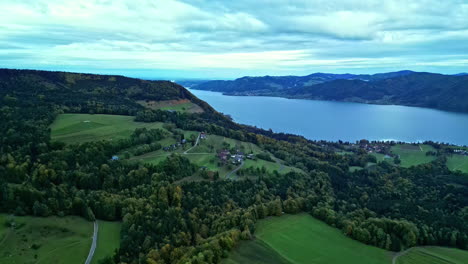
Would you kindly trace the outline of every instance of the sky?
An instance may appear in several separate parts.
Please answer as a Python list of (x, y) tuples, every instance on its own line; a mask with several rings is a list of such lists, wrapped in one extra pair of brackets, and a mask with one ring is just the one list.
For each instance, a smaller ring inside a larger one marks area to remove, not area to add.
[(279, 75), (305, 75), (315, 72), (346, 73), (372, 73), (405, 70), (426, 71), (450, 74), (468, 71), (468, 0), (254, 0), (186, 0), (0, 0), (0, 68), (34, 69), (113, 74), (154, 79), (229, 79), (244, 76)]

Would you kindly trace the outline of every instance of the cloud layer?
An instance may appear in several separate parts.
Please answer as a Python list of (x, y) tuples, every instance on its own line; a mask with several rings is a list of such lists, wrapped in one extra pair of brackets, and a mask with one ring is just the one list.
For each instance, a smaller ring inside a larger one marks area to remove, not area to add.
[(356, 0), (263, 0), (249, 1), (195, 0), (189, 1), (155, 0), (2, 0), (0, 4), (0, 67), (50, 69), (116, 73), (146, 77), (173, 77), (228, 78), (243, 75), (282, 74), (305, 74), (317, 71), (332, 72), (374, 72), (405, 69), (433, 71), (448, 73), (468, 71), (468, 2), (461, 0), (417, 0)]

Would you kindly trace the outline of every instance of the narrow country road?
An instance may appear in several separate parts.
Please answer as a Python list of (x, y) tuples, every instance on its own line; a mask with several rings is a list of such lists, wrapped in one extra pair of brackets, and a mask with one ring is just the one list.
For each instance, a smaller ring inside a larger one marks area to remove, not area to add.
[(244, 165), (244, 161), (242, 161), (240, 165), (236, 168), (227, 174), (225, 178), (227, 179), (231, 179), (229, 178), (235, 173)]
[(189, 154), (187, 152), (189, 151), (198, 145), (200, 137), (200, 134), (199, 134), (194, 145), (195, 146), (193, 146), (182, 153), (185, 154)]
[(94, 223), (94, 229), (93, 233), (92, 244), (87, 258), (85, 262), (85, 264), (90, 264), (92, 259), (95, 252), (97, 242), (98, 228), (98, 223), (96, 220)]

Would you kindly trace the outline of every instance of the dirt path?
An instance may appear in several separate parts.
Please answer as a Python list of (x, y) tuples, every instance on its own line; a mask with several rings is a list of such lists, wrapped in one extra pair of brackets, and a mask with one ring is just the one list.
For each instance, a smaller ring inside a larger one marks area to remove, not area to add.
[(182, 153), (185, 154), (189, 154), (187, 152), (194, 148), (198, 145), (200, 138), (200, 134), (199, 134), (194, 145), (195, 146), (193, 146)]
[(236, 168), (230, 172), (225, 176), (226, 179), (230, 179), (231, 176), (235, 173), (244, 165), (244, 161), (242, 161), (240, 165)]
[(394, 255), (392, 259), (392, 264), (396, 264), (397, 263), (397, 259), (402, 256), (404, 255), (414, 248), (414, 247), (410, 248), (409, 248), (404, 251), (399, 252)]
[(93, 238), (90, 250), (87, 258), (85, 262), (85, 264), (90, 264), (95, 252), (97, 242), (98, 228), (98, 222), (96, 221), (95, 220), (94, 225)]

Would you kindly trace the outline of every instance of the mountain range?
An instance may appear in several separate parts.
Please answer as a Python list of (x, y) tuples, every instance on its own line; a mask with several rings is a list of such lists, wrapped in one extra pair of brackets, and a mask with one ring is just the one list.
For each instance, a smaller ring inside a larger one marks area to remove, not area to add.
[[(227, 95), (252, 96), (276, 96), (280, 97), (319, 100), (343, 101), (376, 104), (390, 104), (433, 108), (443, 110), (462, 112), (468, 112), (468, 75), (464, 74), (450, 75), (422, 72), (405, 71), (374, 74), (340, 74), (316, 73), (305, 76), (279, 76), (245, 77), (229, 81), (217, 80), (198, 83), (192, 83), (191, 89), (214, 91), (221, 92)], [(182, 86), (187, 84), (181, 81)]]

